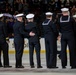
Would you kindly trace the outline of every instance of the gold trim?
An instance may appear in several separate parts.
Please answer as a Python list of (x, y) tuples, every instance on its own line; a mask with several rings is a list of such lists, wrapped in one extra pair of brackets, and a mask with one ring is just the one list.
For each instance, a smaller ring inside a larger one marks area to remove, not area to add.
[[(9, 54), (15, 54), (15, 50), (9, 50)], [(29, 52), (29, 50), (24, 50), (24, 54), (30, 53)], [(45, 50), (41, 50), (41, 53), (45, 53)], [(66, 51), (69, 52), (69, 50)], [(35, 52), (35, 51), (34, 50), (34, 52)]]

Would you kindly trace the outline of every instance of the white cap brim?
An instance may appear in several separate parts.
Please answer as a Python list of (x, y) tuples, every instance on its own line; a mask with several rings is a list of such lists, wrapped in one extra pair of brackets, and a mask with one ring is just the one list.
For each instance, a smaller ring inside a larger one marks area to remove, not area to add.
[(16, 17), (21, 17), (25, 15), (23, 13), (22, 14), (18, 14), (14, 17), (18, 18)]
[(50, 12), (46, 12), (45, 15), (47, 16), (52, 15), (54, 14)]
[(30, 14), (26, 15), (26, 17), (27, 19), (34, 18), (34, 14)]
[(76, 18), (76, 15), (73, 15), (73, 18)]
[(12, 18), (13, 16), (11, 14), (5, 13), (4, 12), (4, 16)]
[(0, 14), (0, 18), (4, 16), (3, 14)]
[(62, 8), (61, 10), (62, 12), (69, 11), (69, 9), (67, 8)]

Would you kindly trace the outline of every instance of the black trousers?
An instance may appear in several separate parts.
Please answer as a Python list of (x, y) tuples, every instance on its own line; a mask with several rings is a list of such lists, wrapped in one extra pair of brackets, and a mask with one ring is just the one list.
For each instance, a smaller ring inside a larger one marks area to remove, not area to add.
[[(76, 31), (74, 35), (75, 36), (75, 58), (76, 58)], [(76, 63), (76, 61), (75, 62)], [(75, 59), (76, 60), (76, 59)], [(76, 65), (76, 64), (75, 64)]]
[(52, 32), (51, 34), (46, 34), (45, 37), (45, 42), (46, 54), (46, 63), (47, 67), (52, 67), (52, 66), (56, 67), (57, 57), (57, 41), (55, 36)]
[[(8, 50), (8, 45), (5, 41), (3, 42), (0, 41), (0, 62), (1, 60), (1, 50), (3, 53), (3, 63), (4, 67), (5, 65), (9, 65), (9, 61)], [(0, 63), (1, 65), (1, 61)]]
[(16, 66), (15, 64), (16, 67), (21, 66), (22, 66), (22, 59), (24, 46), (24, 39), (15, 38), (14, 41), (15, 49), (16, 55), (15, 53), (16, 62)]
[(62, 66), (67, 66), (67, 51), (66, 53), (67, 46), (68, 44), (70, 56), (70, 66), (75, 66), (75, 41), (74, 34), (71, 32), (68, 33), (62, 33), (61, 40), (61, 60)]
[(1, 57), (1, 48), (0, 51), (0, 66), (2, 66)]
[(29, 39), (29, 56), (30, 62), (30, 66), (34, 65), (34, 60), (33, 62), (34, 58), (33, 60), (34, 49), (35, 47), (37, 61), (37, 66), (41, 66), (40, 53), (40, 43), (38, 39), (36, 40), (37, 39), (33, 39), (35, 40)]

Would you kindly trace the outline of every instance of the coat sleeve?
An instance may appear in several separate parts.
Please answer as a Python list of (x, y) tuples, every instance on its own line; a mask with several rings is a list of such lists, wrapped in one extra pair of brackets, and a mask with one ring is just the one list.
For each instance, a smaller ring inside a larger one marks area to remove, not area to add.
[(29, 37), (29, 33), (25, 31), (23, 26), (21, 24), (19, 28), (20, 34), (21, 34), (25, 37)]
[(3, 31), (6, 39), (8, 37), (7, 28), (5, 24), (3, 22), (3, 26), (2, 24), (3, 28)]
[(53, 21), (52, 24), (51, 22), (52, 30), (55, 34), (57, 37), (58, 35), (58, 31), (57, 26)]
[(58, 34), (61, 33), (61, 28), (60, 23), (60, 19), (59, 17), (55, 23), (57, 27), (58, 33)]
[(41, 37), (41, 31), (38, 25), (36, 23), (36, 28), (38, 36), (39, 37)]
[(76, 32), (76, 25), (75, 21), (71, 16), (71, 21), (70, 22), (72, 23), (73, 31)]

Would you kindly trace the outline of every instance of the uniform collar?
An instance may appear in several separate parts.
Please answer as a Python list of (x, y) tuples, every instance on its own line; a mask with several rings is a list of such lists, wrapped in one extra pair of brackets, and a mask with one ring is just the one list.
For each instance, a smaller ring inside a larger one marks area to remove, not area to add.
[(50, 19), (46, 19), (47, 21), (48, 22), (43, 22), (42, 25), (48, 25), (49, 24), (51, 20)]
[(63, 22), (69, 22), (70, 20), (70, 16), (68, 16), (68, 19), (63, 21), (62, 19), (62, 15), (60, 18), (60, 22), (62, 23)]

